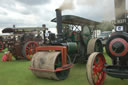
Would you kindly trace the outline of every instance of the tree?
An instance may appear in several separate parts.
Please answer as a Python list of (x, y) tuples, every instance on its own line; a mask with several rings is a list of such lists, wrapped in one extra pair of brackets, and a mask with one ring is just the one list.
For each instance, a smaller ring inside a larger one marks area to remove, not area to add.
[(109, 21), (102, 21), (100, 25), (98, 25), (98, 28), (102, 31), (112, 31), (113, 28), (114, 30), (114, 25)]

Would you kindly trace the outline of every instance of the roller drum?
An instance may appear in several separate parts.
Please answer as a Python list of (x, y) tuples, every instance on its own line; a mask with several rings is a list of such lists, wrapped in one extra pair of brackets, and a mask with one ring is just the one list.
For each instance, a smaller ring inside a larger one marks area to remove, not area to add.
[[(41, 69), (45, 69), (53, 71), (56, 70), (57, 67), (61, 67), (61, 53), (59, 52), (49, 52), (45, 51), (47, 52), (37, 52), (33, 57), (31, 62), (31, 66), (32, 68)], [(56, 72), (50, 72), (44, 71), (32, 70), (33, 74), (37, 76), (37, 77), (50, 79), (57, 80), (65, 80), (63, 79), (67, 78), (69, 71), (69, 69), (65, 70)]]

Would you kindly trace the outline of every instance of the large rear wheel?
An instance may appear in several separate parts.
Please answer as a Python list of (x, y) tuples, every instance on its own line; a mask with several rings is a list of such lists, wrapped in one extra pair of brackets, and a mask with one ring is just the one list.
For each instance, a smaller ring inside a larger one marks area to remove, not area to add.
[(105, 73), (103, 70), (105, 67), (106, 62), (104, 57), (102, 53), (96, 52), (93, 53), (89, 56), (86, 68), (87, 78), (90, 84), (91, 85), (103, 85), (106, 75), (106, 71)]
[(33, 55), (36, 53), (36, 47), (38, 47), (38, 43), (34, 41), (31, 41), (27, 42), (24, 46), (22, 50), (22, 53), (25, 58), (29, 60), (31, 60)]
[(102, 54), (103, 50), (103, 46), (102, 43), (99, 39), (95, 38), (94, 38), (90, 40), (89, 41), (87, 47), (87, 54), (89, 55), (94, 52), (101, 52)]

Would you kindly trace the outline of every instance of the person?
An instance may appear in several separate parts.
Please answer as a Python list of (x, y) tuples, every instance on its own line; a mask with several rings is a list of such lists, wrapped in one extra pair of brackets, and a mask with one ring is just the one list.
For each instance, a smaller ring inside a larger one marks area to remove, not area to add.
[(12, 54), (9, 50), (7, 56), (7, 61), (12, 61)]
[(6, 52), (2, 57), (2, 61), (12, 61), (12, 55), (10, 51)]
[(3, 61), (7, 61), (7, 54), (4, 54), (2, 57), (2, 61), (5, 62)]
[(48, 27), (47, 29), (45, 24), (42, 25), (43, 31), (44, 43), (45, 44), (49, 35), (47, 31), (48, 31)]
[(45, 35), (46, 39), (47, 38), (49, 37), (49, 33), (50, 33), (47, 28)]

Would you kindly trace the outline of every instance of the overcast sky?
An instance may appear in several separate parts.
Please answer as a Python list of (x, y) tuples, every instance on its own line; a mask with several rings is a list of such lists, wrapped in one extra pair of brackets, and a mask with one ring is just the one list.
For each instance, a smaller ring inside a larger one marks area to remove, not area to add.
[[(52, 22), (49, 21), (54, 18), (56, 14), (55, 13), (55, 9), (59, 7), (60, 7), (64, 0), (0, 0), (0, 28), (5, 27), (12, 27), (13, 23), (14, 24), (18, 27), (25, 26), (41, 26), (42, 24), (46, 24), (48, 28), (55, 28), (56, 24)], [(99, 21), (104, 20), (109, 20), (114, 19), (114, 1), (112, 0), (74, 0), (74, 9), (70, 10), (65, 10), (63, 11), (63, 15), (68, 14), (73, 15), (77, 15), (86, 18)]]

